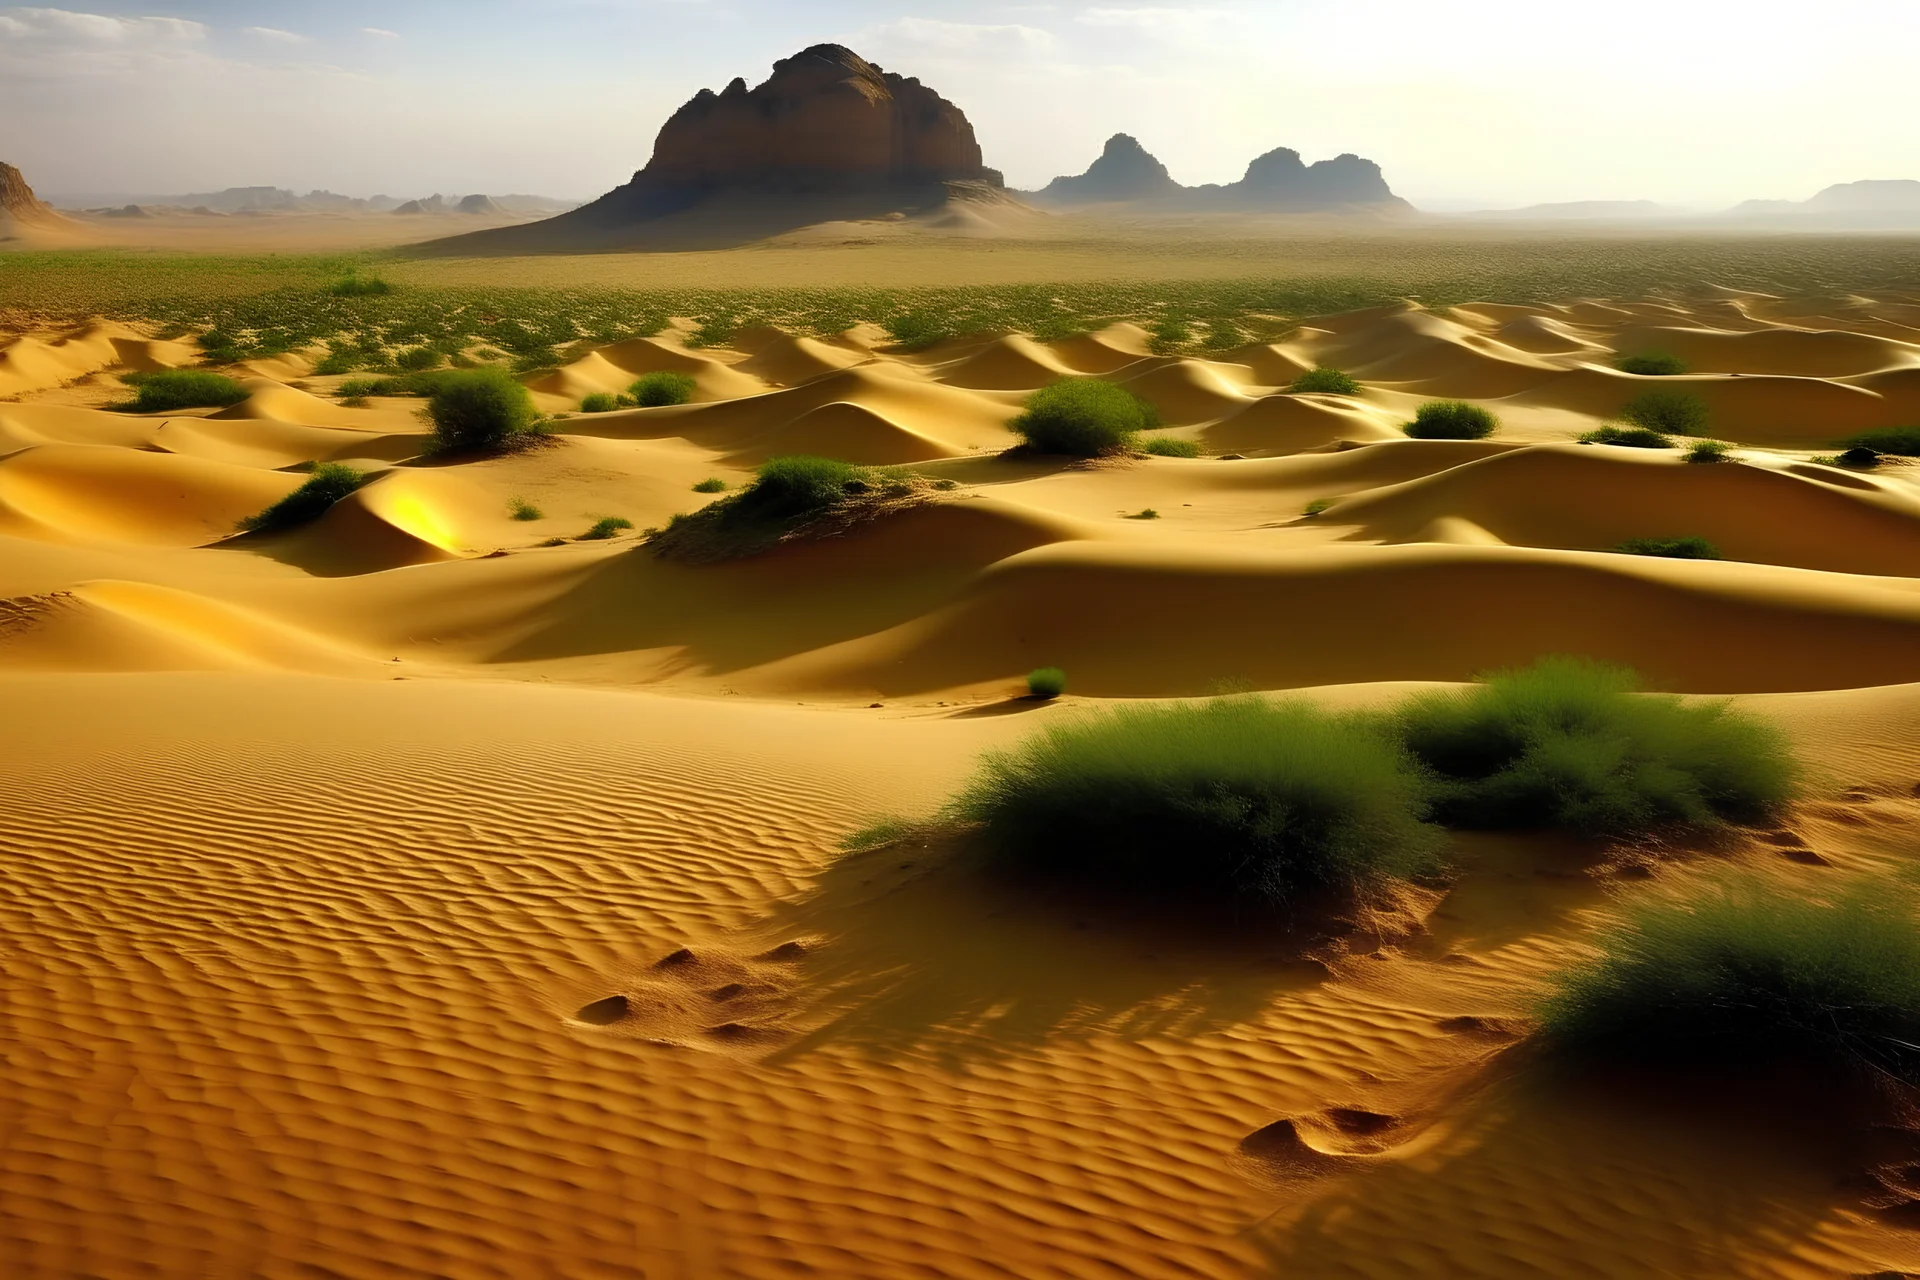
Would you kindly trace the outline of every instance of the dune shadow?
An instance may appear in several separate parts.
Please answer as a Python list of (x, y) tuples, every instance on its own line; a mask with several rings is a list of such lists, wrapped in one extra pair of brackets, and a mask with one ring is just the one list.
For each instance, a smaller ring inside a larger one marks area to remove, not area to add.
[(1054, 700), (1033, 697), (1029, 695), (1018, 695), (994, 702), (964, 708), (951, 712), (944, 719), (971, 719), (994, 718), (1038, 712), (1048, 706)]
[(774, 1056), (777, 1061), (833, 1044), (886, 1059), (930, 1058), (949, 1067), (1020, 1054), (1038, 1044), (1064, 1038), (1196, 1037), (1253, 1019), (1276, 998), (1316, 986), (1327, 978), (1327, 968), (1305, 955), (1311, 940), (1282, 931), (1271, 918), (1228, 922), (1183, 918), (1163, 904), (1105, 902), (1063, 886), (1014, 883), (981, 867), (975, 855), (945, 839), (908, 841), (847, 854), (827, 868), (808, 895), (779, 909), (774, 923), (782, 933), (813, 936), (797, 995), (812, 1029)]
[[(1396, 1274), (1520, 1279), (1552, 1275), (1723, 1276), (1760, 1274), (1851, 1214), (1906, 1214), (1872, 1171), (1879, 1164), (1912, 1160), (1920, 1145), (1909, 1131), (1875, 1128), (1814, 1096), (1738, 1089), (1720, 1098), (1709, 1081), (1680, 1092), (1656, 1093), (1647, 1084), (1575, 1080), (1520, 1062), (1468, 1096), (1459, 1097), (1397, 1147), (1359, 1155), (1323, 1154), (1294, 1139), (1292, 1125), (1274, 1125), (1248, 1136), (1237, 1157), (1243, 1172), (1278, 1189), (1287, 1203), (1249, 1233), (1268, 1274), (1293, 1280), (1352, 1275), (1355, 1256), (1392, 1257)], [(1890, 1262), (1862, 1257), (1861, 1272), (1878, 1274)]]

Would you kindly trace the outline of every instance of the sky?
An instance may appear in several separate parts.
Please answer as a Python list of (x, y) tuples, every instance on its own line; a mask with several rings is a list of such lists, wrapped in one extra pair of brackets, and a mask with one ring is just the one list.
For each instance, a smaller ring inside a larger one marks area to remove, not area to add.
[(1085, 168), (1111, 133), (1131, 132), (1186, 184), (1236, 180), (1255, 154), (1289, 145), (1310, 161), (1348, 151), (1379, 161), (1395, 191), (1427, 209), (1488, 208), (1582, 199), (1640, 199), (1717, 208), (1748, 198), (1804, 198), (1832, 182), (1920, 176), (1911, 51), (1920, 45), (1920, 0), (1451, 0), (1221, 0), (1202, 4), (915, 2), (868, 0), (348, 0), (138, 0), (130, 6), (96, 0), (84, 9), (0, 6), (0, 154), (44, 194), (200, 192), (250, 184), (402, 196), (480, 191), (591, 198), (643, 166), (661, 122), (699, 88), (765, 79), (774, 60), (827, 40), (934, 87), (969, 114), (989, 162), (1024, 189)]

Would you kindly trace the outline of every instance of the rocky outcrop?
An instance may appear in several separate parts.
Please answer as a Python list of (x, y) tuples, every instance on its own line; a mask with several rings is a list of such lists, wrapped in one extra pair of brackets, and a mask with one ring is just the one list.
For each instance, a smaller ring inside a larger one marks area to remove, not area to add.
[(455, 212), (468, 215), (500, 215), (503, 211), (495, 201), (485, 194), (471, 194), (461, 198), (455, 208)]
[(0, 224), (11, 222), (24, 226), (60, 227), (68, 225), (68, 220), (37, 198), (19, 170), (10, 164), (0, 163)]
[[(581, 208), (543, 222), (470, 234), (430, 246), (446, 252), (548, 252), (650, 242), (645, 226), (691, 210), (724, 210), (727, 220), (771, 227), (928, 209), (957, 196), (1005, 199), (1000, 173), (985, 166), (971, 125), (960, 109), (917, 80), (884, 71), (841, 45), (822, 44), (775, 63), (771, 77), (753, 89), (738, 77), (718, 93), (703, 89), (674, 113), (659, 131), (651, 159), (628, 183)], [(683, 219), (674, 233), (697, 231)]]
[(1184, 190), (1170, 175), (1164, 165), (1144, 149), (1138, 141), (1128, 134), (1120, 133), (1108, 139), (1102, 154), (1082, 175), (1057, 177), (1035, 197), (1044, 203), (1080, 204), (1167, 198)]
[(1150, 202), (1154, 208), (1170, 211), (1320, 212), (1346, 210), (1411, 211), (1411, 206), (1392, 193), (1378, 165), (1351, 153), (1306, 165), (1296, 151), (1279, 147), (1254, 159), (1239, 182), (1187, 188), (1174, 181), (1162, 164), (1129, 135), (1119, 134), (1110, 139), (1103, 154), (1084, 175), (1056, 179), (1033, 197), (1039, 202), (1057, 205), (1122, 202)]

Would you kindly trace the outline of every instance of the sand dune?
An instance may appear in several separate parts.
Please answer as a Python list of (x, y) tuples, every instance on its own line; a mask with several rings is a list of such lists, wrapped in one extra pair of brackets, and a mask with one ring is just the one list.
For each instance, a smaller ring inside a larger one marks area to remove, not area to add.
[[(1920, 815), (1920, 467), (1816, 464), (1848, 432), (1920, 418), (1920, 372), (1901, 302), (1725, 294), (1707, 300), (1383, 308), (1331, 316), (1216, 356), (1156, 354), (1135, 325), (1054, 341), (990, 332), (903, 352), (875, 325), (824, 338), (743, 328), (727, 347), (689, 348), (685, 320), (530, 380), (548, 412), (664, 368), (695, 377), (694, 404), (564, 417), (553, 444), (488, 459), (432, 459), (413, 398), (344, 409), (287, 361), (257, 365), (232, 409), (139, 416), (104, 409), (117, 374), (195, 355), (114, 324), (16, 338), (1, 349), (0, 685), (16, 732), (0, 752), (6, 1054), (0, 1250), (13, 1275), (426, 1275), (1202, 1277), (1866, 1276), (1920, 1271), (1910, 1211), (1861, 1208), (1859, 1161), (1810, 1157), (1783, 1132), (1803, 1097), (1738, 1131), (1505, 1084), (1543, 976), (1574, 962), (1621, 904), (1738, 866), (1812, 892), (1838, 872), (1899, 865)], [(1460, 836), (1456, 881), (1427, 889), (1413, 933), (1308, 958), (1290, 937), (1222, 938), (1015, 893), (913, 848), (843, 856), (839, 842), (875, 815), (932, 813), (984, 752), (1112, 700), (1256, 689), (1357, 708), (1553, 652), (1633, 663), (1655, 688), (1731, 697), (1788, 730), (1818, 779), (1815, 796), (1774, 829), (1660, 862), (1652, 887), (1571, 842), (1529, 833)], [(694, 565), (653, 555), (645, 533), (745, 485), (759, 461), (794, 451), (910, 468), (933, 480), (918, 505), (746, 558)], [(1007, 425), (1036, 387), (1081, 374), (1121, 380), (1209, 456), (1073, 460), (1015, 451)], [(1729, 461), (1572, 442), (1653, 386), (1702, 396)], [(332, 459), (373, 476), (310, 525), (266, 535), (234, 529)], [(1437, 396), (1485, 403), (1506, 425), (1485, 441), (1411, 441), (1401, 424)], [(1629, 537), (1703, 535), (1728, 561), (1670, 561), (1609, 551)], [(1285, 395), (1298, 372), (1326, 362), (1362, 379), (1359, 396)], [(1615, 356), (1657, 344), (1694, 364), (1677, 379), (1618, 374)], [(1031, 668), (1067, 670), (1064, 700), (1019, 699)], [(634, 527), (581, 541), (606, 516)]]

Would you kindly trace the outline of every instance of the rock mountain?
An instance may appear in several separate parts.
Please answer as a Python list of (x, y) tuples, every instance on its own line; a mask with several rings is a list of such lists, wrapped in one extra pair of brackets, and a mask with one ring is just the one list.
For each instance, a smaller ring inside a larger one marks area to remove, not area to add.
[(1207, 210), (1309, 212), (1365, 208), (1377, 211), (1411, 212), (1413, 207), (1392, 192), (1376, 163), (1348, 153), (1307, 166), (1296, 151), (1279, 147), (1254, 159), (1240, 182), (1189, 188), (1176, 183), (1163, 165), (1128, 134), (1116, 134), (1108, 141), (1101, 156), (1081, 175), (1057, 178), (1032, 198), (1048, 206), (1143, 201), (1168, 210)]
[(70, 225), (68, 220), (37, 198), (19, 170), (10, 164), (0, 163), (0, 237), (10, 236), (21, 228), (55, 228)]

